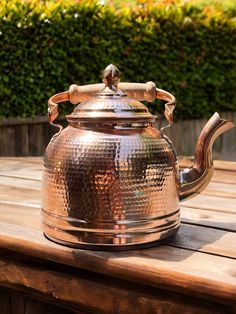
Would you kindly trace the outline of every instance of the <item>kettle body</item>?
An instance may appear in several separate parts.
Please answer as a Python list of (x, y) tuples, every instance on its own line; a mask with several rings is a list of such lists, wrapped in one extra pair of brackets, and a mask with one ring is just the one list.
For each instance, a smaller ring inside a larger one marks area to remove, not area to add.
[(173, 145), (164, 132), (153, 127), (155, 118), (139, 100), (153, 101), (156, 97), (166, 101), (165, 116), (170, 125), (173, 121), (173, 111), (175, 107), (175, 97), (169, 93), (157, 88), (152, 81), (145, 84), (135, 83), (119, 83), (119, 72), (115, 66), (111, 65), (104, 70), (103, 84), (98, 84), (83, 86), (72, 85), (68, 91), (52, 96), (49, 100), (49, 121), (52, 125), (58, 114), (58, 102), (68, 101), (77, 105), (72, 114), (67, 116), (68, 126), (64, 129), (59, 125), (59, 132), (54, 135), (47, 147), (44, 160), (43, 183), (42, 228), (49, 239), (68, 246), (92, 249), (125, 249), (141, 246), (149, 246), (175, 235), (180, 225), (179, 201), (193, 196), (201, 192), (210, 181), (213, 171), (211, 147), (216, 137), (234, 125), (222, 119), (216, 114), (211, 118), (203, 130), (196, 145), (195, 160), (191, 168), (179, 170), (177, 158)]
[(173, 235), (177, 230), (179, 226), (178, 170), (174, 151), (172, 145), (151, 125), (139, 129), (135, 128), (114, 130), (110, 129), (93, 130), (69, 125), (55, 138), (51, 141), (47, 148), (44, 161), (43, 186), (43, 207), (42, 212), (44, 224), (44, 230), (48, 237), (58, 240), (65, 244), (79, 246), (83, 245), (97, 247), (101, 246), (115, 247), (149, 243)]

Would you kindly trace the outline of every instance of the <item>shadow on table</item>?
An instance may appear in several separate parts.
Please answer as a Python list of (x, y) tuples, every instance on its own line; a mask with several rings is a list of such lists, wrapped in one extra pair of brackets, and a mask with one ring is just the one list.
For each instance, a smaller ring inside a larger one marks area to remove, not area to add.
[[(199, 220), (197, 224), (186, 223), (182, 223), (180, 229), (175, 237), (170, 238), (166, 241), (159, 243), (157, 242), (152, 244), (152, 247), (146, 247), (139, 249), (134, 249), (122, 251), (96, 251), (95, 255), (101, 255), (104, 260), (109, 263), (109, 261), (122, 258), (131, 258), (128, 262), (135, 262), (132, 258), (138, 258), (156, 259), (160, 261), (164, 261), (177, 262), (182, 261), (188, 258), (196, 252), (208, 253), (216, 255), (236, 258), (236, 248), (233, 242), (228, 239), (225, 240), (224, 237), (231, 232), (220, 228), (219, 222), (218, 224), (219, 228), (204, 226), (204, 221)], [(208, 221), (209, 225), (213, 224), (213, 221)], [(72, 252), (76, 258), (76, 250)], [(231, 229), (236, 227), (231, 225)], [(225, 222), (223, 227), (225, 228)]]

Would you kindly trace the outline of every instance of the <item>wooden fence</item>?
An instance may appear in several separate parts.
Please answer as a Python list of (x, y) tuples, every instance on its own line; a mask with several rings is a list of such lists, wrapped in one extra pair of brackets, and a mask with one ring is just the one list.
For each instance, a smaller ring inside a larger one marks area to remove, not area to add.
[[(165, 134), (170, 138), (174, 145), (177, 151), (178, 155), (192, 156), (194, 153), (195, 146), (202, 129), (208, 120), (209, 119), (199, 119), (197, 120), (191, 120), (179, 121), (169, 128), (166, 129)], [(216, 140), (213, 149), (213, 154), (215, 159), (230, 160), (236, 161), (236, 128), (233, 128), (222, 135)], [(224, 112), (220, 113), (220, 117), (231, 121), (236, 125), (236, 112)]]
[[(49, 125), (46, 117), (39, 117), (35, 119), (12, 119), (0, 121), (0, 156), (36, 156), (43, 155), (46, 147), (50, 139), (57, 129)], [(193, 120), (179, 121), (165, 131), (172, 141), (179, 155), (193, 155), (195, 144), (203, 126), (207, 122), (206, 118), (201, 120)], [(214, 157), (217, 159), (236, 160), (236, 127), (222, 136), (219, 137), (214, 146)], [(236, 125), (236, 112), (227, 112), (220, 115), (222, 117), (234, 122)], [(62, 120), (58, 122), (65, 124), (65, 121)]]

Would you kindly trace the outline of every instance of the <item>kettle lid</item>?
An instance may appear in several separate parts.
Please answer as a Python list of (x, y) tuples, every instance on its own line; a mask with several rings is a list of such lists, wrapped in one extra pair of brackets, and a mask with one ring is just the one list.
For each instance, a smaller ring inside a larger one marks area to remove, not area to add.
[(78, 119), (79, 120), (84, 120), (103, 121), (126, 120), (150, 121), (154, 121), (155, 116), (150, 113), (145, 105), (138, 101), (127, 96), (127, 94), (120, 90), (118, 86), (120, 80), (120, 76), (119, 71), (113, 64), (108, 65), (103, 72), (103, 81), (105, 85), (103, 89), (94, 96), (76, 106), (73, 112), (69, 115), (67, 115), (67, 120), (73, 122)]

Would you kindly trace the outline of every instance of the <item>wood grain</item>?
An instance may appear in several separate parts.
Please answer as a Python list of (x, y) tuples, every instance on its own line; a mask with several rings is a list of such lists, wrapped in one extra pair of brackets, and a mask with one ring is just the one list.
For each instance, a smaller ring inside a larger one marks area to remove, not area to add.
[(230, 184), (218, 182), (211, 182), (204, 191), (201, 192), (202, 195), (210, 195), (218, 197), (231, 198), (232, 198), (236, 199), (236, 185), (234, 184)]
[(16, 155), (15, 148), (15, 128), (13, 127), (8, 126), (4, 127), (0, 126), (0, 155), (11, 156), (11, 155), (14, 156)]
[[(203, 127), (206, 123), (208, 119), (202, 119), (198, 120), (191, 120), (181, 121), (174, 123), (172, 127), (165, 130), (165, 133), (169, 136), (171, 140), (174, 144), (178, 154), (187, 155), (193, 155), (197, 139), (201, 132)], [(231, 157), (233, 161), (235, 157), (234, 151), (235, 153), (236, 145), (235, 139), (236, 133), (236, 128), (234, 128), (219, 137), (213, 146), (213, 152), (215, 159), (225, 159)], [(235, 123), (236, 121), (236, 112), (232, 113), (220, 113), (220, 116), (229, 120)]]
[(175, 239), (170, 242), (169, 245), (201, 252), (209, 253), (214, 254), (220, 256), (234, 258), (236, 259), (236, 234), (231, 232), (225, 231), (203, 226), (196, 226), (189, 224), (182, 223), (180, 229), (175, 238)]
[(42, 185), (40, 180), (25, 179), (12, 177), (6, 176), (1, 176), (0, 174), (0, 188), (1, 190), (1, 186), (18, 187), (27, 189), (27, 188), (40, 191), (42, 189)]
[[(25, 155), (28, 151), (28, 154), (43, 154), (47, 144), (53, 135), (57, 130), (49, 125), (47, 119), (45, 111), (45, 116), (34, 118), (24, 118), (26, 119), (18, 118), (4, 119), (0, 121), (0, 143), (5, 140), (6, 142), (0, 150), (0, 156), (15, 156), (20, 154)], [(199, 120), (180, 121), (173, 124), (171, 128), (168, 128), (164, 131), (174, 144), (178, 154), (190, 155), (194, 154), (194, 150), (197, 139), (203, 127), (207, 121), (206, 119), (201, 119)], [(215, 157), (223, 159), (230, 158), (232, 161), (235, 157), (236, 146), (235, 141), (236, 129), (232, 129), (221, 136), (214, 145), (213, 152)], [(227, 112), (220, 115), (226, 117), (230, 121), (236, 122), (236, 112)], [(59, 117), (58, 124), (66, 125), (65, 117)], [(155, 124), (160, 126), (162, 122), (160, 118)], [(12, 133), (11, 140), (9, 142), (9, 134)], [(19, 135), (21, 132), (22, 136)]]
[(41, 192), (40, 190), (28, 189), (10, 186), (1, 185), (0, 188), (0, 204), (11, 204), (9, 203), (16, 204), (20, 204), (24, 205), (41, 207)]
[[(160, 313), (197, 313), (223, 313), (230, 308), (217, 304), (212, 304), (211, 302), (198, 299), (188, 298), (180, 294), (171, 293), (168, 295), (161, 290), (151, 289), (147, 287), (143, 288), (138, 287), (134, 284), (123, 281), (111, 280), (105, 277), (99, 277), (92, 274), (84, 276), (82, 272), (77, 270), (77, 277), (68, 272), (56, 271), (51, 269), (44, 265), (42, 269), (33, 265), (25, 265), (19, 262), (14, 261), (4, 258), (0, 258), (0, 284), (10, 288), (20, 287), (21, 291), (31, 292), (34, 294), (42, 295), (49, 300), (66, 305), (69, 304), (72, 309), (85, 310), (90, 313), (123, 313), (127, 314)], [(24, 314), (43, 314), (46, 309), (53, 313), (69, 314), (69, 311), (44, 304), (28, 298), (19, 298), (19, 301), (25, 301)], [(13, 314), (20, 314), (18, 311)]]
[[(26, 205), (30, 208), (35, 206), (40, 208), (40, 201), (41, 195), (40, 193), (41, 185), (40, 181), (20, 179), (5, 177), (4, 178), (0, 176), (0, 180), (4, 183), (0, 185), (0, 204), (3, 205), (11, 204), (16, 206), (21, 205)], [(195, 199), (182, 203), (183, 213), (182, 212), (183, 222), (185, 217), (184, 213), (187, 213), (187, 220), (189, 217), (189, 206), (193, 208), (192, 212), (194, 216), (194, 210), (199, 213), (197, 222), (195, 215), (195, 220), (190, 223), (201, 224), (201, 215), (205, 214), (198, 211), (200, 210), (195, 208), (197, 207), (204, 210), (208, 208), (207, 212), (212, 211), (216, 216), (216, 210), (224, 212), (231, 212), (231, 213), (228, 219), (228, 225), (223, 226), (231, 230), (235, 230), (235, 225), (232, 221), (232, 215), (235, 211), (235, 202), (231, 197), (235, 187), (231, 185), (224, 184), (212, 183), (213, 185), (209, 187), (213, 191), (220, 191), (224, 196), (226, 193), (230, 201), (225, 202), (224, 198), (207, 198), (204, 196), (198, 196), (197, 206), (195, 204)], [(11, 158), (10, 163), (11, 170), (19, 169), (25, 173), (27, 173), (27, 166), (35, 168), (34, 161), (40, 159), (36, 158), (28, 158), (22, 162), (15, 158)], [(216, 219), (210, 222), (210, 227), (219, 227), (219, 223), (222, 221), (218, 219), (223, 216), (218, 215)], [(34, 172), (41, 173), (40, 167)], [(209, 219), (202, 224), (207, 226)], [(33, 165), (29, 166), (27, 165), (33, 161)], [(23, 164), (23, 169), (19, 168), (21, 164)], [(187, 206), (186, 212), (183, 210)], [(226, 189), (229, 188), (229, 194), (227, 194), (228, 190)], [(28, 159), (32, 160), (29, 163)], [(224, 215), (225, 219), (228, 217)], [(34, 217), (30, 220), (33, 221)]]
[[(210, 253), (221, 256), (236, 258), (236, 234), (231, 232), (227, 232), (223, 230), (219, 230), (212, 228), (207, 228), (203, 226), (194, 226), (194, 224), (188, 224), (182, 223), (181, 227), (179, 231), (175, 240), (168, 243), (168, 245), (187, 249), (202, 252)], [(40, 213), (40, 209), (31, 207), (30, 206), (26, 207), (21, 205), (1, 204), (0, 202), (0, 218), (1, 222), (10, 223), (8, 224), (24, 226), (27, 228), (32, 228), (41, 231)]]
[(233, 161), (216, 160), (215, 159), (214, 164), (215, 169), (220, 170), (228, 170), (236, 172), (236, 163)]
[(193, 208), (211, 210), (217, 212), (227, 213), (232, 214), (236, 214), (236, 203), (235, 198), (231, 198), (217, 197), (209, 195), (203, 195), (203, 194), (195, 197), (191, 199), (185, 201), (181, 203), (181, 207), (186, 207)]
[(11, 164), (6, 167), (2, 166), (0, 170), (0, 176), (15, 178), (20, 178), (33, 180), (37, 180), (37, 181), (41, 180), (42, 172), (42, 166), (37, 164), (32, 164), (28, 166), (27, 164), (25, 165), (20, 166), (20, 164), (18, 165)]
[(28, 206), (13, 204), (2, 204), (0, 201), (0, 222), (14, 225), (18, 226), (17, 225), (34, 228), (34, 229), (41, 230), (41, 225), (40, 208), (36, 208), (32, 206)]
[(44, 133), (45, 135), (44, 129), (46, 125), (41, 123), (37, 124), (31, 124), (27, 127), (29, 127), (29, 134), (28, 138), (29, 146), (29, 155), (34, 156), (42, 155), (44, 152), (49, 141), (49, 138), (45, 141)]
[[(40, 221), (41, 193), (41, 179), (42, 165), (41, 158), (9, 158), (0, 158), (0, 247), (33, 257), (66, 265), (95, 272), (101, 274), (135, 283), (144, 284), (154, 288), (192, 295), (197, 298), (206, 298), (215, 302), (236, 306), (236, 202), (235, 198), (236, 184), (227, 183), (228, 178), (223, 183), (214, 181), (209, 185), (204, 194), (200, 195), (181, 204), (182, 214), (182, 224), (176, 238), (164, 245), (148, 249), (123, 252), (95, 252), (68, 248), (56, 244), (46, 239), (41, 232)], [(154, 311), (153, 304), (158, 308), (158, 298), (148, 296), (141, 302), (138, 296), (132, 302), (145, 304), (146, 308)], [(235, 168), (229, 163), (218, 164), (219, 170), (215, 170), (222, 174), (222, 180), (224, 180), (224, 173), (232, 175), (230, 181), (234, 180), (234, 170), (230, 171), (228, 167)], [(28, 278), (29, 274), (24, 267), (16, 271), (15, 265), (12, 264), (11, 272), (26, 272), (14, 278)], [(127, 296), (127, 303), (130, 307), (132, 296), (121, 289), (123, 294)], [(58, 280), (58, 273), (53, 273), (52, 280)], [(40, 278), (36, 268), (36, 278)], [(41, 293), (49, 294), (42, 289)], [(139, 305), (142, 310), (144, 305)], [(40, 291), (40, 285), (36, 290)], [(33, 278), (31, 284), (33, 288)], [(73, 281), (77, 286), (77, 281)]]
[(125, 278), (130, 281), (134, 282), (145, 283), (151, 286), (169, 290), (182, 292), (198, 296), (206, 297), (210, 299), (219, 300), (226, 304), (235, 304), (236, 300), (235, 260), (203, 253), (190, 251), (185, 249), (177, 248), (164, 245), (144, 250), (136, 250), (124, 252), (102, 252), (90, 251), (68, 248), (54, 243), (46, 239), (43, 235), (41, 231), (16, 225), (0, 222), (0, 238), (1, 248), (7, 249), (24, 254), (72, 266), (89, 270), (119, 278)]
[(7, 163), (10, 161), (11, 162), (15, 162), (19, 163), (20, 162), (25, 162), (23, 163), (27, 162), (28, 164), (33, 163), (39, 163), (41, 164), (43, 160), (43, 157), (41, 156), (32, 156), (16, 157), (9, 156), (7, 157), (0, 157), (0, 161), (2, 164)]
[[(215, 168), (211, 182), (219, 182), (223, 183), (236, 184), (236, 172), (235, 167), (236, 169), (236, 164), (235, 162), (225, 161), (219, 161), (215, 160), (214, 163), (214, 168)], [(192, 158), (180, 157), (179, 161), (179, 165), (181, 168), (190, 167), (192, 164)]]
[[(0, 179), (2, 183), (4, 180), (12, 182), (15, 179), (19, 181), (20, 179), (38, 182), (36, 187), (41, 188), (40, 183), (42, 175), (42, 164), (39, 158), (27, 158), (23, 160), (21, 159), (12, 158), (8, 161), (2, 157), (0, 160), (1, 164), (0, 173)], [(216, 177), (219, 182), (213, 180), (202, 194), (210, 195), (227, 197), (232, 198), (236, 197), (236, 180), (236, 174), (232, 176), (232, 172), (226, 171), (220, 171), (220, 175), (216, 171)], [(21, 182), (26, 186), (28, 182)], [(30, 185), (30, 181), (28, 184)]]
[[(65, 309), (56, 305), (57, 304), (59, 303), (57, 299), (54, 300), (55, 305), (44, 303), (46, 302), (41, 302), (37, 300), (27, 297), (25, 297), (24, 300), (24, 314), (83, 314), (76, 311), (77, 312), (71, 310)], [(35, 288), (34, 286), (34, 290), (36, 290)], [(35, 273), (31, 274), (34, 275), (34, 274)], [(85, 313), (83, 312), (85, 314), (87, 313)]]
[[(33, 163), (37, 163), (42, 164), (43, 158), (42, 156), (37, 156), (39, 157), (33, 156), (26, 156), (24, 157), (0, 157), (0, 162), (4, 164), (4, 163), (8, 163), (10, 161), (17, 162), (18, 164), (23, 162), (29, 164)], [(218, 160), (214, 160), (214, 168), (217, 170), (236, 171), (236, 163), (232, 161)], [(184, 167), (188, 167), (192, 165), (193, 157), (188, 157), (180, 156), (179, 159), (179, 166), (183, 168)]]
[[(20, 314), (25, 314), (25, 304), (24, 300), (20, 294), (15, 291), (14, 296), (12, 293), (11, 296), (11, 306), (10, 304), (11, 313)], [(1, 262), (0, 264), (0, 268), (2, 266)]]
[[(14, 289), (4, 288), (4, 289), (0, 288), (0, 313), (3, 314), (66, 314), (87, 314), (85, 312), (79, 311), (70, 310), (66, 309), (61, 306), (57, 306), (58, 300), (51, 297), (47, 298), (44, 294), (43, 299), (39, 289), (35, 289), (29, 290), (33, 287), (27, 287), (25, 278), (20, 278), (23, 280), (17, 280), (19, 276), (20, 270), (15, 278), (15, 284)], [(0, 284), (2, 283), (3, 286), (12, 286), (12, 279), (8, 284), (8, 277), (10, 274), (4, 275), (0, 280)], [(54, 304), (48, 303), (48, 300), (52, 302), (53, 299)], [(29, 291), (31, 295), (35, 296), (34, 298), (29, 296)], [(16, 268), (16, 266), (13, 271), (13, 275)], [(2, 265), (2, 261), (0, 261), (0, 265)], [(14, 290), (16, 286), (18, 290)], [(40, 296), (43, 300), (39, 300)], [(6, 259), (5, 262), (9, 262)], [(0, 269), (0, 275), (2, 272)], [(22, 272), (21, 275), (25, 275)], [(10, 260), (10, 265), (12, 262)], [(40, 270), (43, 271), (43, 269)]]
[(4, 289), (0, 289), (0, 298), (1, 310), (1, 314), (11, 314), (11, 300), (10, 293)]
[(28, 130), (28, 126), (27, 124), (23, 124), (16, 127), (15, 128), (15, 155), (18, 156), (28, 156), (29, 154), (29, 147), (30, 149), (29, 143)]
[(235, 186), (236, 182), (236, 176), (235, 172), (228, 170), (230, 171), (222, 170), (215, 170), (212, 179), (212, 181), (217, 182), (221, 182), (223, 183), (234, 184)]
[[(23, 119), (9, 119), (0, 121), (0, 156), (27, 156), (25, 155), (33, 156), (37, 155), (37, 156), (45, 154), (44, 153), (47, 145), (55, 132), (56, 134), (57, 129), (49, 124), (46, 116), (42, 117), (38, 117), (34, 119), (29, 118)], [(60, 118), (57, 122), (63, 125), (66, 125), (65, 119)]]
[[(236, 163), (232, 161), (218, 160), (214, 160), (214, 166), (215, 170), (221, 170), (232, 171), (236, 172)], [(179, 166), (182, 168), (186, 167), (190, 167), (191, 166), (194, 159), (195, 158), (191, 157), (180, 156), (179, 159)]]
[(181, 221), (186, 223), (190, 223), (194, 225), (197, 225), (209, 227), (216, 228), (227, 231), (236, 231), (236, 215), (234, 214), (229, 214), (201, 209), (191, 208), (185, 207), (181, 207)]
[[(0, 175), (8, 176), (12, 176), (20, 178), (21, 177), (25, 178), (41, 180), (41, 175), (43, 164), (42, 157), (36, 157), (18, 158), (14, 157), (8, 158), (1, 157), (0, 160), (1, 166), (0, 171)], [(212, 182), (216, 182), (232, 184), (236, 184), (236, 178), (235, 163), (231, 162), (227, 162), (215, 161), (216, 166), (215, 167), (214, 176), (213, 174)], [(186, 167), (191, 165), (191, 160), (182, 158), (180, 161), (180, 167)], [(26, 174), (26, 170), (27, 172), (27, 177)]]
[[(5, 185), (17, 187), (28, 188), (32, 189), (41, 190), (42, 187), (41, 182), (41, 177), (42, 175), (41, 170), (34, 173), (31, 171), (34, 177), (34, 178), (22, 178), (22, 177), (18, 175), (17, 177), (13, 174), (0, 174), (0, 185)], [(201, 194), (204, 195), (220, 196), (228, 198), (236, 198), (236, 185), (218, 182), (211, 182), (208, 186)], [(24, 177), (27, 173), (27, 168), (25, 168)]]

